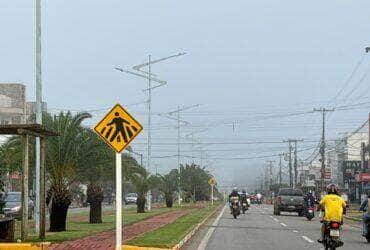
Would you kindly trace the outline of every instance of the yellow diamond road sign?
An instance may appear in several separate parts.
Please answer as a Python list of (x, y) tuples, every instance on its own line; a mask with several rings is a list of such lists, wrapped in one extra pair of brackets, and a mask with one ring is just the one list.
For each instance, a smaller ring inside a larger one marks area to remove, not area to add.
[(212, 178), (208, 180), (209, 185), (213, 186), (216, 185), (216, 181), (215, 178)]
[(143, 128), (138, 121), (137, 121), (120, 105), (118, 104), (113, 107), (101, 121), (96, 125), (94, 129), (97, 134), (110, 146), (118, 153), (125, 149), (134, 138), (141, 132)]

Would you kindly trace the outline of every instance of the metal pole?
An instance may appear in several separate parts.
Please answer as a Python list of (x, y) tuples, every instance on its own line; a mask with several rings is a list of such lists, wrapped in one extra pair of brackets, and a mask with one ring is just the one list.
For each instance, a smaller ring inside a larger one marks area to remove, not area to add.
[(181, 181), (180, 172), (180, 106), (178, 106), (177, 118), (178, 124), (178, 133), (177, 137), (178, 147), (178, 154), (177, 158), (178, 162), (178, 174), (179, 172), (178, 179), (178, 204), (181, 205), (181, 196), (180, 179)]
[(213, 207), (214, 203), (214, 185), (211, 185), (211, 204)]
[(289, 141), (289, 181), (290, 187), (293, 187), (292, 170), (292, 166), (291, 151), (291, 141)]
[(282, 154), (279, 154), (279, 187), (281, 187), (282, 181)]
[(120, 153), (116, 153), (116, 250), (121, 250), (122, 248), (122, 175), (122, 160), (121, 155)]
[(23, 151), (23, 163), (22, 184), (22, 212), (21, 233), (21, 239), (24, 243), (27, 239), (28, 235), (28, 201), (29, 197), (28, 186), (29, 164), (29, 136), (27, 135), (22, 135)]
[[(361, 173), (365, 173), (366, 171), (365, 165), (365, 161), (366, 151), (365, 142), (362, 142), (361, 145)], [(361, 204), (362, 202), (362, 195), (366, 195), (364, 191), (364, 184), (363, 180), (359, 180), (361, 181), (361, 186), (360, 199)]]
[[(147, 169), (148, 173), (150, 171), (151, 163), (151, 103), (152, 95), (151, 97), (152, 92), (151, 79), (152, 76), (151, 71), (151, 55), (149, 55), (148, 58), (148, 74), (149, 72), (148, 79), (148, 150), (148, 155)], [(147, 208), (150, 212), (151, 208), (151, 204), (150, 197), (151, 199), (150, 190), (147, 194)]]
[(297, 185), (297, 177), (298, 173), (297, 166), (297, 140), (294, 141), (295, 145), (294, 158), (294, 189)]
[(325, 109), (323, 109), (322, 114), (323, 117), (321, 118), (323, 119), (322, 124), (323, 124), (322, 131), (322, 139), (321, 158), (322, 162), (321, 163), (321, 192), (323, 192), (324, 188), (325, 170)]
[(41, 138), (40, 145), (40, 196), (40, 222), (39, 229), (40, 227), (39, 237), (41, 240), (45, 239), (45, 225), (46, 221), (45, 214), (45, 204), (46, 206), (45, 197), (45, 162), (46, 138)]
[[(36, 123), (42, 124), (42, 93), (41, 70), (41, 0), (36, 0), (36, 29), (35, 27), (36, 33), (35, 40), (36, 46)], [(35, 229), (36, 233), (40, 233), (39, 223), (40, 225), (40, 138), (36, 136), (35, 155), (35, 161), (36, 175), (35, 196), (36, 200), (35, 205), (35, 211), (34, 215), (35, 219)]]

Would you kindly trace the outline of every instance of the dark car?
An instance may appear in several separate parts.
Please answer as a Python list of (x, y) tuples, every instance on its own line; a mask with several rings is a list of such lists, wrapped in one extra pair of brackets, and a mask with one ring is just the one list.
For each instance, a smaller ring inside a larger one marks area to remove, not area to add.
[[(5, 194), (5, 205), (4, 212), (6, 216), (10, 216), (15, 218), (17, 219), (21, 219), (22, 215), (21, 204), (21, 192), (9, 192)], [(31, 219), (33, 215), (34, 209), (34, 204), (33, 202), (29, 197), (28, 202), (28, 218)]]
[(280, 215), (281, 212), (297, 212), (299, 216), (303, 216), (304, 208), (304, 198), (302, 190), (298, 189), (288, 188), (282, 188), (281, 190), (280, 188), (278, 195), (275, 200), (274, 205), (274, 215)]

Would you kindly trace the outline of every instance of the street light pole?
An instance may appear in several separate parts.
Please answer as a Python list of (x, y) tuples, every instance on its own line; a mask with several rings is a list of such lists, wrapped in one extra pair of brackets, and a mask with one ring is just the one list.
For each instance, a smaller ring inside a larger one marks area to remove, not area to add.
[[(41, 69), (41, 0), (36, 0), (36, 33), (35, 39), (36, 47), (36, 107), (36, 124), (42, 124), (42, 92)], [(38, 234), (40, 231), (40, 138), (36, 136), (35, 143), (35, 166), (36, 170), (35, 191), (35, 196), (36, 200), (35, 205), (35, 210), (34, 214), (35, 218), (35, 232)]]

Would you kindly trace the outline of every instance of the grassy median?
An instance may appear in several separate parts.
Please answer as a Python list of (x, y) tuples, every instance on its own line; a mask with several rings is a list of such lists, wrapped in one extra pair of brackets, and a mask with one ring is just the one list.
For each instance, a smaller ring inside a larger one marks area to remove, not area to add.
[(145, 233), (144, 235), (135, 238), (126, 243), (129, 245), (133, 245), (147, 247), (169, 248), (174, 246), (190, 232), (202, 221), (219, 207), (219, 204), (216, 204), (212, 206), (210, 205), (196, 210), (187, 215), (181, 217), (177, 219), (173, 222), (165, 226), (153, 231)]
[[(67, 231), (61, 232), (46, 232), (46, 237), (45, 241), (54, 242), (61, 242), (81, 238), (103, 232), (113, 230), (115, 229), (115, 214), (113, 210), (111, 211), (103, 211), (103, 223), (99, 224), (88, 224), (89, 216), (87, 212), (76, 213), (68, 216), (67, 221)], [(135, 210), (123, 210), (123, 224), (127, 226), (145, 219), (177, 209), (183, 209), (179, 207), (176, 207), (172, 209), (162, 207), (158, 208), (154, 208), (149, 212), (137, 214)], [(28, 241), (35, 242), (39, 242), (38, 236), (34, 234), (34, 221), (31, 221), (30, 224), (29, 237)], [(20, 223), (19, 220), (16, 224), (16, 239), (20, 238)]]

